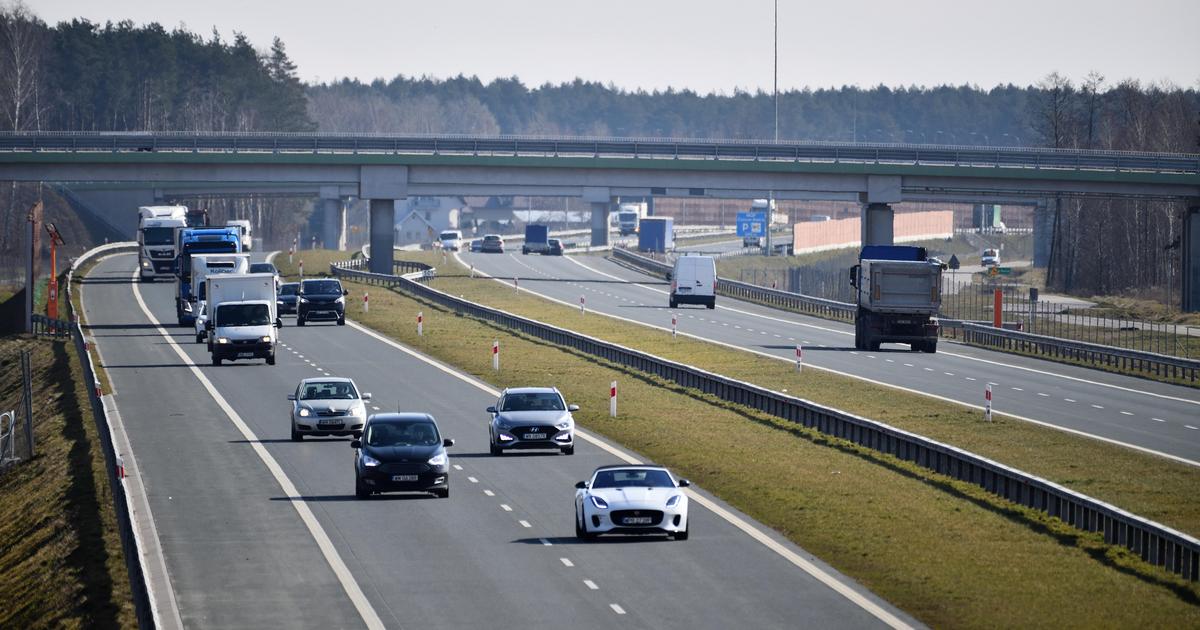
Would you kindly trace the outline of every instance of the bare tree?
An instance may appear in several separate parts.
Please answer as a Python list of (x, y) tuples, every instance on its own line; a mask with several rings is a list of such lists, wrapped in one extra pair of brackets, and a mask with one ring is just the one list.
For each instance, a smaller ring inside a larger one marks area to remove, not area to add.
[(1037, 91), (1032, 94), (1030, 101), (1031, 126), (1034, 132), (1040, 136), (1044, 145), (1054, 148), (1066, 148), (1074, 144), (1077, 119), (1076, 89), (1070, 80), (1056, 72), (1053, 72), (1037, 84)]
[(1082, 92), (1085, 100), (1084, 105), (1086, 112), (1086, 148), (1094, 148), (1098, 121), (1102, 104), (1102, 98), (1101, 94), (1105, 77), (1093, 70), (1087, 76), (1082, 86)]
[(19, 0), (11, 4), (0, 8), (0, 104), (7, 128), (20, 131), (33, 127), (40, 119), (31, 110), (35, 109), (44, 51), (44, 24), (34, 15), (24, 3)]

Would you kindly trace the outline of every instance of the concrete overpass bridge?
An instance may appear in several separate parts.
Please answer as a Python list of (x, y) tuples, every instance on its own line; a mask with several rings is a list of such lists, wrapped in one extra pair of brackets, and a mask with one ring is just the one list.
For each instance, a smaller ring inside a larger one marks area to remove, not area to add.
[[(395, 200), (415, 196), (525, 195), (578, 197), (592, 204), (593, 244), (606, 244), (608, 215), (617, 197), (670, 197), (759, 198), (848, 201), (863, 204), (863, 243), (891, 243), (894, 202), (936, 200), (981, 203), (1035, 204), (1035, 241), (1048, 242), (1052, 204), (1062, 197), (1141, 198), (1184, 202), (1184, 308), (1200, 310), (1200, 155), (925, 145), (619, 139), (251, 133), (243, 134), (163, 133), (0, 133), (0, 180), (105, 183), (142, 187), (177, 196), (212, 194), (287, 194), (320, 196), (328, 213), (337, 209), (345, 196), (370, 200), (372, 250), (391, 253)], [(386, 254), (371, 261), (373, 270), (392, 269)]]

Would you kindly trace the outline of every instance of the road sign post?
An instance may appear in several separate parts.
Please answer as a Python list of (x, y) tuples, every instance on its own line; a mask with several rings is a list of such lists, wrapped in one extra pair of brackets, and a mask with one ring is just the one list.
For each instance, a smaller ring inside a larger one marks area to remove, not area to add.
[(499, 345), (498, 340), (494, 340), (492, 347), (492, 359), (493, 369), (497, 372), (500, 368)]
[(417, 315), (417, 332), (418, 336), (423, 336), (423, 312), (419, 311)]
[(617, 381), (612, 381), (610, 385), (610, 403), (609, 407), (610, 417), (616, 417), (617, 413)]
[(988, 384), (985, 389), (985, 402), (984, 417), (986, 422), (992, 422), (992, 386)]
[(798, 373), (802, 371), (803, 351), (802, 346), (798, 343), (795, 347), (795, 353), (796, 359), (795, 364), (795, 368)]
[(677, 326), (678, 320), (676, 314), (672, 314), (671, 323), (672, 338), (675, 339), (677, 336)]

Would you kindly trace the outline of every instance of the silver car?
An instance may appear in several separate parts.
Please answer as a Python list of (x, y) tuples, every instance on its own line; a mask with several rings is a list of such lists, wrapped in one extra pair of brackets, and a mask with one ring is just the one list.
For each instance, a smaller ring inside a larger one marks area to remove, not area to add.
[(495, 406), (486, 409), (493, 416), (489, 428), (490, 451), (492, 455), (501, 455), (505, 450), (522, 449), (556, 449), (567, 455), (574, 454), (574, 421), (571, 412), (578, 410), (578, 405), (566, 404), (560, 392), (552, 387), (505, 388)]
[(305, 435), (322, 436), (360, 436), (367, 416), (365, 402), (371, 400), (371, 393), (361, 393), (351, 379), (338, 377), (316, 377), (302, 380), (288, 398), (293, 404), (291, 416), (291, 440), (300, 441)]

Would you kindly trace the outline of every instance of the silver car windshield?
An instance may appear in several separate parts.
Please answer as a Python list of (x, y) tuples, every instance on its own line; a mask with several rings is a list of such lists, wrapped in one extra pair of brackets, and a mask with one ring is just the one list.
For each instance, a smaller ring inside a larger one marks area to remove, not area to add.
[(428, 421), (418, 420), (416, 421), (397, 421), (373, 422), (367, 427), (366, 442), (368, 446), (377, 447), (402, 446), (433, 446), (439, 443), (438, 434), (434, 424)]
[(619, 470), (606, 470), (597, 472), (591, 487), (596, 488), (651, 487), (674, 487), (674, 483), (667, 472), (660, 470)]
[(501, 411), (558, 411), (566, 410), (561, 397), (556, 393), (510, 393), (505, 395)]
[(359, 398), (356, 390), (352, 384), (348, 382), (308, 382), (301, 389), (300, 400), (346, 399), (354, 399)]

